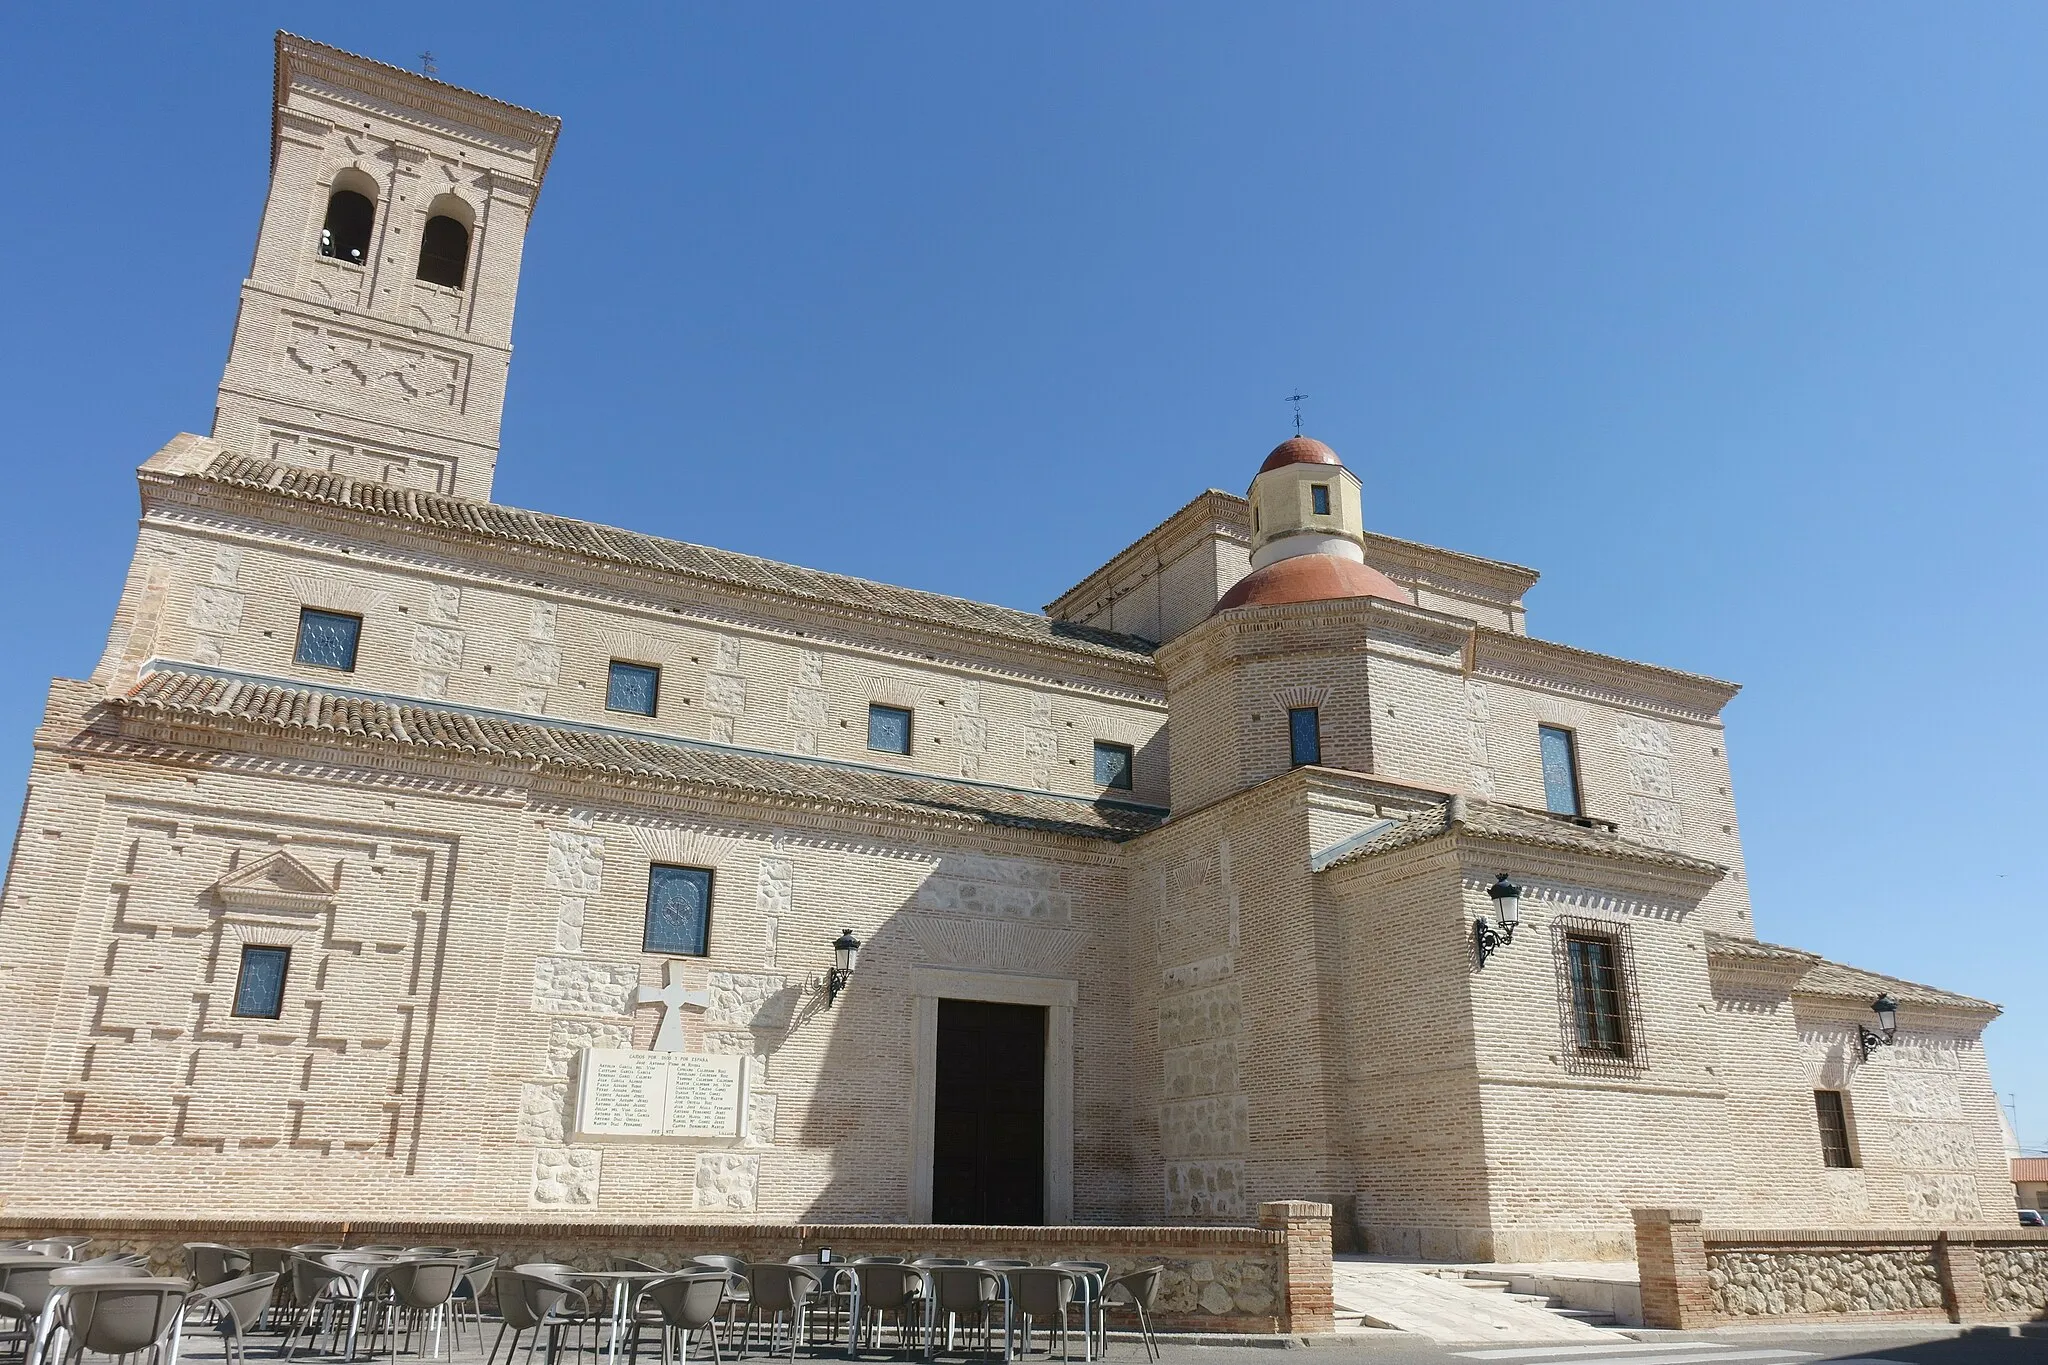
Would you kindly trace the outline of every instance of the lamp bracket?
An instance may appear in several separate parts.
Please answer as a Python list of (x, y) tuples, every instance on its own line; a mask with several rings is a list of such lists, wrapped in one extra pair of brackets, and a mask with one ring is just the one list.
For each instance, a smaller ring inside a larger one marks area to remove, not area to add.
[(1869, 1062), (1878, 1048), (1896, 1044), (1896, 1028), (1880, 1032), (1859, 1024), (1859, 1040), (1863, 1060)]
[(1474, 922), (1474, 936), (1478, 965), (1482, 968), (1492, 955), (1512, 943), (1516, 926), (1511, 923), (1497, 930), (1486, 918), (1482, 917)]

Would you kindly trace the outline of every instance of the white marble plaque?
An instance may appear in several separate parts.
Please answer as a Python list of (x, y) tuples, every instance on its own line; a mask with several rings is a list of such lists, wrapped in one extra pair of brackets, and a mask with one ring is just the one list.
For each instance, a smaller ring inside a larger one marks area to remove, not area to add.
[(588, 1137), (731, 1139), (743, 1138), (744, 1092), (744, 1057), (586, 1048), (581, 1054), (577, 1117), (577, 1133)]
[(744, 1060), (742, 1056), (707, 1056), (684, 1054), (669, 1054), (671, 1066), (665, 1135), (699, 1137), (740, 1137), (740, 1122)]

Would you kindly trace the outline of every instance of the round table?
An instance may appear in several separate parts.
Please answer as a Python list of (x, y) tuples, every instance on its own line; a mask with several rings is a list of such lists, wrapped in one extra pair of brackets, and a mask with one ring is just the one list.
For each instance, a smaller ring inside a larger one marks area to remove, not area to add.
[(607, 1270), (603, 1271), (576, 1271), (563, 1277), (570, 1280), (609, 1283), (613, 1290), (610, 1316), (611, 1336), (607, 1348), (607, 1362), (616, 1365), (622, 1340), (631, 1325), (631, 1308), (635, 1295), (627, 1291), (638, 1283), (670, 1278), (690, 1271)]

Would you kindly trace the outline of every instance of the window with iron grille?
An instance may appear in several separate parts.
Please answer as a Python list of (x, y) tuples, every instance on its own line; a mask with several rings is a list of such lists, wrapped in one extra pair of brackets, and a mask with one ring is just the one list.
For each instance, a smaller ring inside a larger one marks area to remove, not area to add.
[(1831, 1168), (1851, 1168), (1855, 1166), (1849, 1135), (1846, 1108), (1842, 1092), (1834, 1090), (1816, 1090), (1814, 1094), (1824, 1165)]
[(1312, 508), (1314, 515), (1329, 515), (1331, 510), (1329, 486), (1321, 484), (1311, 485)]
[(1561, 1027), (1564, 1035), (1566, 1071), (1576, 1074), (1639, 1074), (1647, 1065), (1628, 926), (1621, 922), (1559, 915), (1552, 923)]

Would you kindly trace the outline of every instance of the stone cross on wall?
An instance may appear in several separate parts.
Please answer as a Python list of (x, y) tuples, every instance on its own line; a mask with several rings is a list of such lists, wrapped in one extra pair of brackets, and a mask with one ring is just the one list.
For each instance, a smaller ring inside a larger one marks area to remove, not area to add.
[(680, 1052), (685, 1050), (681, 1011), (686, 1008), (702, 1011), (709, 1008), (711, 1001), (710, 990), (692, 990), (685, 987), (679, 977), (680, 962), (671, 961), (664, 964), (664, 985), (660, 987), (642, 985), (634, 988), (633, 1006), (662, 1005), (664, 1011), (650, 1050), (658, 1052)]

